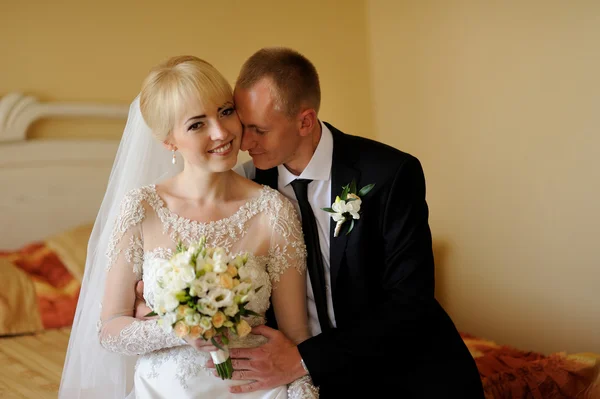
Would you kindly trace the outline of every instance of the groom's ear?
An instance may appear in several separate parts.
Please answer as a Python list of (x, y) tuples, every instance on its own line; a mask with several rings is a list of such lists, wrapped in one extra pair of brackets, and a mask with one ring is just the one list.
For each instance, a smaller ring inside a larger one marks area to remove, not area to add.
[(318, 122), (317, 114), (314, 109), (310, 108), (301, 112), (299, 116), (300, 130), (300, 136), (306, 136), (310, 134)]

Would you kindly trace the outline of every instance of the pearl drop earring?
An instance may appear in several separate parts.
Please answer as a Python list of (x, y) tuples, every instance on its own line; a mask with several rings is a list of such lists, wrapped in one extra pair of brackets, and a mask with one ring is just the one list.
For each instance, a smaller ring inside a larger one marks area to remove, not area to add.
[(172, 151), (172, 163), (174, 166), (177, 162), (174, 148)]

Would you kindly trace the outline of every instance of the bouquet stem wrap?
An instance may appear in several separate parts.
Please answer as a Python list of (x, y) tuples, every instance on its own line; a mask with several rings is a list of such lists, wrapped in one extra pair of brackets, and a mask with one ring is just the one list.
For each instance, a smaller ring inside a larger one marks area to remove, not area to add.
[(222, 346), (223, 349), (219, 349), (216, 351), (211, 351), (210, 354), (215, 365), (218, 375), (223, 379), (231, 379), (233, 371), (232, 363), (229, 355), (229, 351), (227, 346)]

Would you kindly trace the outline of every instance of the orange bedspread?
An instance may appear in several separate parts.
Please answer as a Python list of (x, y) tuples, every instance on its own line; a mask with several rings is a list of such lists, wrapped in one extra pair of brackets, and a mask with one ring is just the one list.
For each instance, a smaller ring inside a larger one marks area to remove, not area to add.
[(85, 262), (87, 243), (91, 230), (91, 225), (84, 225), (41, 241), (31, 243), (16, 250), (8, 251), (0, 251), (0, 268), (6, 288), (0, 291), (0, 335), (12, 335), (37, 332), (45, 330), (71, 326), (75, 314)]
[[(85, 261), (88, 240), (92, 226), (87, 224), (13, 251), (0, 251), (0, 271), (2, 271), (4, 288), (0, 291), (0, 364), (0, 397), (30, 398), (56, 397), (70, 330), (76, 308)], [(487, 399), (567, 399), (600, 399), (600, 355), (590, 353), (568, 354), (559, 353), (546, 356), (542, 354), (501, 345), (464, 333), (463, 338), (475, 360), (482, 380)]]
[(462, 334), (464, 340), (474, 357), (481, 376), (487, 399), (526, 399), (565, 399), (569, 398), (584, 399), (600, 399), (599, 373), (600, 369), (600, 356), (592, 353), (570, 354), (558, 353), (546, 356), (542, 354), (529, 351), (525, 351), (502, 345), (466, 334)]

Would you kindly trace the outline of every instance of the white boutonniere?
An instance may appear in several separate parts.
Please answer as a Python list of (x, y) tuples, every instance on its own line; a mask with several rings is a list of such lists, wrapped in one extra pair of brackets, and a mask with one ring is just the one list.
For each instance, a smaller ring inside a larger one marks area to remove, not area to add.
[(362, 198), (376, 185), (370, 184), (362, 188), (357, 192), (356, 182), (354, 180), (348, 185), (344, 186), (341, 195), (337, 196), (335, 201), (330, 208), (322, 208), (322, 210), (331, 213), (331, 217), (336, 223), (334, 234), (334, 238), (338, 236), (341, 230), (342, 226), (347, 220), (352, 221), (346, 234), (349, 234), (353, 229), (355, 221), (360, 218), (360, 209), (362, 202)]

